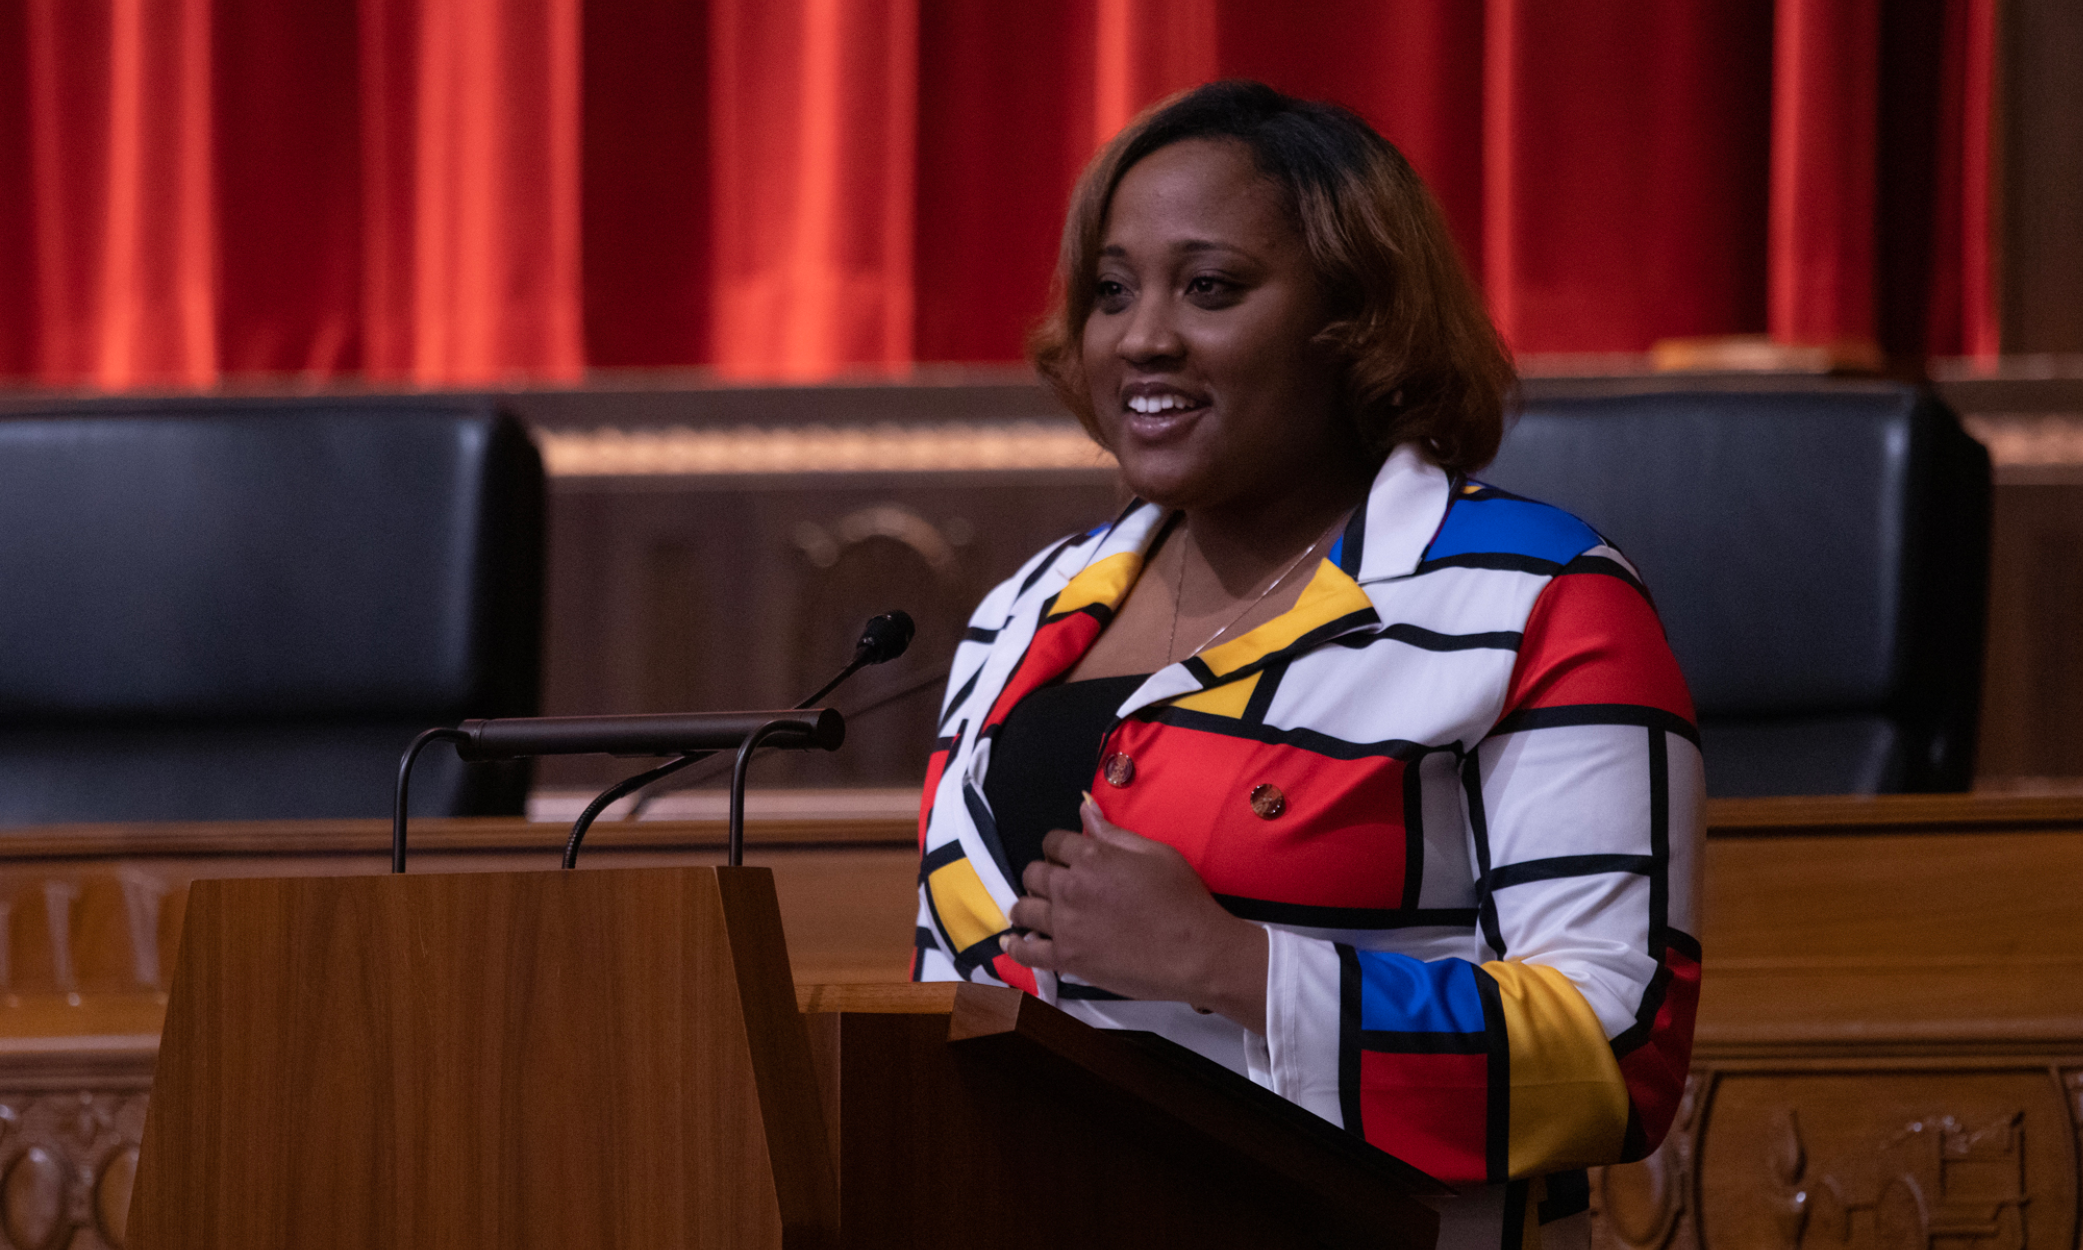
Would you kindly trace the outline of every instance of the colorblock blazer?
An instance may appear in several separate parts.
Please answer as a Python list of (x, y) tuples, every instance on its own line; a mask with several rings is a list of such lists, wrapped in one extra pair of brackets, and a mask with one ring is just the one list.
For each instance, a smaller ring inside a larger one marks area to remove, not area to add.
[(1166, 513), (1140, 501), (1111, 524), (1052, 546), (984, 598), (957, 652), (923, 800), (915, 976), (1018, 986), (1099, 1025), (1159, 1031), (1239, 1071), (1465, 1192), (1443, 1215), (1441, 1246), (1568, 1244), (1587, 1236), (1585, 1167), (1642, 1157), (1660, 1141), (1679, 1108), (1701, 972), (1695, 916), (1704, 777), (1689, 695), (1638, 572), (1591, 528), (1563, 511), (1447, 474), (1409, 446), (1397, 449), (1289, 612), (1151, 675), (1119, 709), (1093, 762), (1092, 794), (1110, 821), (1179, 849), (1226, 908), (1270, 933), (1267, 1030), (1262, 1036), (1181, 1003), (1137, 1002), (1016, 964), (997, 947), (1018, 891), (983, 794), (996, 731), (1015, 702), (1074, 667), (1128, 595)]

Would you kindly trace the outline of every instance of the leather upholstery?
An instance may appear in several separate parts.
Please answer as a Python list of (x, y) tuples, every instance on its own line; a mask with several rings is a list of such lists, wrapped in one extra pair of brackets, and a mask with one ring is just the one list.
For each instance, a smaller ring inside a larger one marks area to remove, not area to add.
[[(0, 420), (0, 805), (0, 824), (60, 821), (387, 816), (400, 752), (419, 729), (469, 716), (528, 714), (536, 704), (541, 623), (543, 484), (540, 460), (519, 424), (485, 404), (433, 401), (110, 402)], [(525, 774), (466, 769), (430, 750), (415, 777), (413, 809), (431, 814), (519, 812), (525, 799)]]
[(1529, 403), (1481, 480), (1573, 510), (1614, 542), (1642, 570), (1697, 702), (1711, 795), (1959, 790), (1970, 785), (1979, 706), (1989, 541), (1990, 475), (1987, 453), (1928, 391), (1887, 383), (1844, 383), (1800, 391), (1700, 391), (1554, 399)]

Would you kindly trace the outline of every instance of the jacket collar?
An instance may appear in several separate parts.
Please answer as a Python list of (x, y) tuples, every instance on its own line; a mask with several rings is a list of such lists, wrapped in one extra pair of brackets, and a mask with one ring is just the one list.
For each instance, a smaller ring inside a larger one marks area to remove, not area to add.
[(1447, 472), (1421, 455), (1411, 443), (1397, 446), (1378, 472), (1368, 495), (1357, 560), (1346, 559), (1347, 553), (1335, 547), (1331, 555), (1363, 586), (1412, 575), (1442, 524), (1452, 495), (1453, 481)]
[[(1295, 606), (1242, 635), (1157, 671), (1116, 711), (1119, 716), (1237, 679), (1350, 631), (1380, 624), (1381, 618), (1366, 587), (1412, 575), (1443, 521), (1453, 484), (1446, 473), (1407, 444), (1396, 447), (1377, 473), (1363, 507), (1317, 567)], [(1140, 501), (1123, 515), (1094, 548), (1086, 564), (1059, 591), (1047, 614), (1051, 620), (1094, 605), (1117, 610), (1142, 571), (1147, 551), (1162, 530), (1167, 511)]]

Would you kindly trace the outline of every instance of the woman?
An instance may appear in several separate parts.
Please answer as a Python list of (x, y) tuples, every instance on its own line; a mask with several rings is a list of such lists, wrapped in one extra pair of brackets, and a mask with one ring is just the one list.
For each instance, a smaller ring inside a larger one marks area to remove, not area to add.
[(1095, 158), (1072, 198), (1054, 307), (1033, 345), (1041, 373), (1115, 457), (1138, 500), (1116, 522), (1045, 551), (984, 600), (958, 653), (925, 795), (917, 976), (1013, 984), (1099, 1025), (1164, 1032), (1465, 1191), (1443, 1216), (1441, 1245), (1520, 1246), (1536, 1221), (1550, 1245), (1587, 1239), (1585, 1167), (1645, 1155), (1671, 1123), (1687, 1066), (1699, 964), (1692, 919), (1703, 776), (1689, 699), (1644, 590), (1626, 560), (1577, 519), (1467, 479), (1497, 448), (1511, 369), (1421, 184), (1394, 149), (1349, 112), (1226, 81), (1174, 98), (1142, 116)]

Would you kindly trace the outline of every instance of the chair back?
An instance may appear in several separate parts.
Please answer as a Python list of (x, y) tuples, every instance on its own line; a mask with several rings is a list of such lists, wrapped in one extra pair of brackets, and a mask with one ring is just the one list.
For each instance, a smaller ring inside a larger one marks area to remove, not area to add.
[[(526, 714), (536, 707), (542, 609), (544, 491), (541, 461), (521, 425), (486, 402), (307, 399), (81, 405), (0, 419), (0, 804), (0, 824), (88, 821), (385, 816), (401, 751), (419, 729), (465, 717)], [(526, 798), (521, 771), (466, 769), (432, 751), (415, 777), (414, 810), (435, 814), (519, 812)]]
[(1890, 383), (1840, 383), (1796, 391), (1686, 391), (1530, 400), (1481, 480), (1573, 511), (1606, 536), (1642, 570), (1699, 712), (1711, 795), (1964, 790), (1971, 783), (1980, 698), (1990, 525), (1990, 471), (1987, 453), (1929, 391)]

